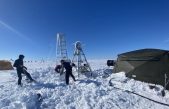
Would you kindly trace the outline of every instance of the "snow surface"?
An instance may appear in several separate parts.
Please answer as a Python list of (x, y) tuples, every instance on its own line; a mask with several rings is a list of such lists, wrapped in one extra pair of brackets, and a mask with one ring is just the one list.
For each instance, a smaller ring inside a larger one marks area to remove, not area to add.
[(10, 75), (11, 71), (2, 71), (4, 72), (0, 71), (0, 84), (7, 82), (12, 80), (12, 76), (11, 73)]
[[(38, 83), (27, 83), (24, 75), (22, 80), (23, 86), (21, 87), (17, 86), (17, 76), (15, 70), (7, 71), (1, 71), (0, 74), (0, 109), (169, 109), (169, 107), (159, 104), (136, 95), (123, 91), (127, 90), (135, 92), (139, 94), (160, 102), (164, 103), (169, 104), (169, 92), (166, 90), (166, 96), (162, 98), (161, 94), (162, 86), (158, 85), (157, 84), (155, 88), (151, 89), (149, 87), (150, 84), (137, 81), (130, 79), (126, 77), (124, 72), (116, 73), (112, 74), (112, 68), (106, 67), (106, 60), (91, 60), (89, 62), (93, 70), (92, 72), (92, 77), (88, 74), (82, 74), (78, 77), (77, 72), (73, 72), (77, 80), (75, 83), (70, 77), (70, 85), (66, 86), (64, 79), (64, 75), (60, 76), (59, 74), (54, 71), (55, 63), (51, 61), (45, 62), (36, 62), (30, 63), (32, 62), (28, 62), (24, 65), (28, 67), (28, 71), (37, 82)], [(120, 90), (113, 87), (118, 87), (124, 90)], [(42, 95), (39, 98), (37, 94)]]

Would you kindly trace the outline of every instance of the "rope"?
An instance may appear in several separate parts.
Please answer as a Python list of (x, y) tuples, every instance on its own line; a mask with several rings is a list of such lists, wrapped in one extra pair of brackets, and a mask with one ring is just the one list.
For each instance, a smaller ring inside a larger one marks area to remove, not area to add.
[(132, 91), (127, 90), (123, 89), (113, 86), (111, 82), (110, 83), (111, 79), (109, 82), (109, 86), (111, 86), (116, 89), (121, 90), (128, 93), (132, 93), (133, 94), (141, 97), (149, 100), (159, 104), (164, 105), (169, 107), (169, 104), (163, 103), (149, 98), (139, 94)]

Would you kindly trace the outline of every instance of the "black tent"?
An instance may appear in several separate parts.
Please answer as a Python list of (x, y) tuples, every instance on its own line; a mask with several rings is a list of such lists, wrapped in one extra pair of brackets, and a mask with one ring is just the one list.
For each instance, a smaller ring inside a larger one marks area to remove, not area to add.
[[(164, 75), (166, 74), (168, 78), (169, 76), (169, 51), (165, 50), (155, 49), (139, 49), (141, 50), (137, 50), (120, 54), (119, 54), (116, 62), (114, 68), (114, 72), (119, 72), (123, 71), (126, 72), (126, 76), (138, 80), (150, 83), (159, 84), (164, 86), (165, 77)], [(167, 89), (169, 89), (169, 85), (168, 84)]]

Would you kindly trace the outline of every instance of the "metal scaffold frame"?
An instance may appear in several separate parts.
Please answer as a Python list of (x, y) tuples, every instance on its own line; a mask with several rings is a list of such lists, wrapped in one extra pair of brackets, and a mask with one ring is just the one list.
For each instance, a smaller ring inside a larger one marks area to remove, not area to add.
[(82, 49), (81, 43), (78, 41), (75, 43), (75, 49), (72, 61), (72, 63), (76, 63), (77, 64), (77, 68), (78, 76), (80, 73), (87, 72), (91, 72), (92, 70), (88, 62), (84, 53)]
[(64, 34), (62, 33), (57, 33), (57, 37), (56, 50), (56, 54), (57, 60), (63, 60), (61, 59), (65, 60), (68, 60), (68, 57), (66, 45), (66, 41), (64, 37)]

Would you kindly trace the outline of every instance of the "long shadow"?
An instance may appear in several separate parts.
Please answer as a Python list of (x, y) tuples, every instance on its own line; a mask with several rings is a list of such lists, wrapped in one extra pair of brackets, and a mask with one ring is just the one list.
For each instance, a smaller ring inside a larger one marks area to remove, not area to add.
[(94, 78), (101, 77), (106, 78), (110, 76), (113, 72), (113, 69), (108, 68), (106, 69), (98, 69), (91, 72), (85, 74), (86, 77), (91, 78), (91, 77)]
[(55, 89), (57, 87), (65, 87), (67, 85), (63, 83), (58, 84), (50, 83), (43, 83), (37, 82), (39, 83), (35, 83), (35, 85), (30, 86), (35, 89), (47, 88), (51, 89)]
[(93, 83), (97, 85), (95, 86), (100, 86), (101, 84), (101, 82), (93, 81), (95, 80), (91, 80), (87, 79), (89, 80), (77, 80), (81, 82), (78, 83), (84, 83), (88, 84)]

